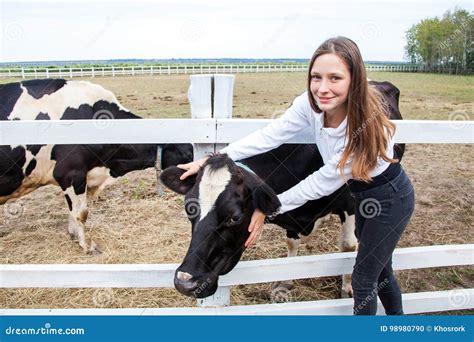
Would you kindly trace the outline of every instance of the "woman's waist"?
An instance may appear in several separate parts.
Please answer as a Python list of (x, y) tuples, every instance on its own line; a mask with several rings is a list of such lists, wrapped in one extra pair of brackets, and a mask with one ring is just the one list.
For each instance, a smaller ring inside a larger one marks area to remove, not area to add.
[(399, 176), (402, 170), (401, 164), (399, 162), (395, 163), (392, 163), (379, 175), (371, 178), (373, 179), (369, 182), (366, 182), (352, 179), (347, 182), (352, 193), (357, 193), (369, 190), (380, 186), (388, 183), (393, 180), (398, 176)]

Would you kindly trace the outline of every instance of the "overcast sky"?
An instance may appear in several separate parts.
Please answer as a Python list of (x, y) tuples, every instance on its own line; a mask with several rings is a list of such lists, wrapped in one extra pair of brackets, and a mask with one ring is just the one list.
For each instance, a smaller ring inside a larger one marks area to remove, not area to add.
[(419, 0), (351, 1), (347, 0), (331, 1), (306, 0), (242, 1), (193, 1), (189, 0), (167, 1), (97, 1), (92, 2), (22, 1), (9, 2), (0, 0), (0, 62), (26, 61), (141, 58), (309, 58), (317, 46), (327, 38), (338, 35), (348, 36), (357, 42), (365, 60), (402, 61), (404, 56), (405, 32), (414, 24), (425, 18), (442, 15), (446, 10), (458, 7), (472, 11), (472, 2), (461, 0)]

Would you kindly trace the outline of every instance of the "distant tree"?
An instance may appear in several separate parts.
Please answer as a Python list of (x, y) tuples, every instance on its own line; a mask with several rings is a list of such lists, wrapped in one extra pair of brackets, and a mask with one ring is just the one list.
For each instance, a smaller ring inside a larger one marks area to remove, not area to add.
[(474, 55), (472, 49), (474, 18), (470, 13), (465, 10), (455, 8), (454, 12), (448, 11), (440, 18), (437, 17), (425, 19), (410, 28), (406, 33), (406, 40), (405, 53), (406, 57), (410, 62), (422, 64), (426, 70), (433, 71), (466, 72), (473, 69), (473, 59)]

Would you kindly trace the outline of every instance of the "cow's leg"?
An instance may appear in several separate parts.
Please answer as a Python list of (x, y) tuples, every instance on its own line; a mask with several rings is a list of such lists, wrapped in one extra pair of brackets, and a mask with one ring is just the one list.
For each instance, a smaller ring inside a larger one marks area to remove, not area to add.
[[(357, 239), (355, 235), (355, 214), (350, 215), (346, 212), (344, 212), (344, 216), (341, 217), (342, 225), (341, 233), (339, 239), (339, 247), (342, 252), (348, 252), (357, 250), (358, 244)], [(342, 276), (342, 282), (341, 297), (344, 298), (352, 297), (351, 274), (347, 274)]]
[[(292, 257), (297, 256), (299, 246), (301, 245), (302, 240), (297, 234), (287, 231), (287, 257)], [(274, 282), (272, 287), (273, 291), (287, 291), (293, 288), (293, 281), (291, 280), (288, 280), (284, 281)]]
[(328, 215), (318, 218), (315, 222), (314, 227), (312, 232), (313, 232), (323, 225), (325, 223), (329, 221), (330, 219), (330, 214), (326, 214)]
[[(77, 238), (80, 245), (85, 252), (95, 254), (100, 252), (97, 248), (96, 244), (91, 240), (88, 244), (85, 235), (85, 226), (88, 214), (87, 201), (87, 171), (82, 164), (77, 164), (78, 158), (72, 153), (68, 153), (65, 158), (57, 158), (62, 162), (57, 164), (53, 172), (54, 179), (61, 187), (65, 196), (69, 211), (69, 217), (68, 232), (73, 238)], [(55, 156), (60, 156), (58, 152)]]
[(292, 257), (297, 256), (299, 246), (301, 245), (301, 238), (297, 237), (296, 238), (292, 237), (287, 237), (287, 257)]
[[(70, 213), (68, 223), (68, 232), (71, 238), (72, 239), (74, 240), (78, 238), (78, 236), (75, 221)], [(67, 202), (67, 199), (66, 200)]]
[(68, 204), (70, 213), (69, 217), (69, 221), (68, 230), (69, 234), (78, 239), (79, 244), (85, 252), (95, 254), (100, 253), (95, 242), (91, 240), (89, 244), (86, 241), (85, 232), (86, 226), (85, 226), (88, 214), (87, 201), (87, 193), (84, 191), (83, 193), (77, 194), (72, 186), (64, 190), (65, 197)]

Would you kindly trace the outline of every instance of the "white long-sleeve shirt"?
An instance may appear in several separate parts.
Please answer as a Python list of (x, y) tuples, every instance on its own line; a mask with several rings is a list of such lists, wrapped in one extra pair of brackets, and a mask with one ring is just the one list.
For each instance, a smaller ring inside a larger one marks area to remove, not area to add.
[[(310, 127), (314, 133), (315, 141), (324, 162), (322, 167), (288, 190), (278, 195), (280, 201), (282, 205), (279, 211), (280, 214), (301, 206), (310, 200), (315, 200), (331, 194), (341, 187), (346, 181), (352, 178), (352, 162), (350, 158), (344, 169), (344, 178), (337, 166), (347, 143), (346, 134), (347, 118), (336, 128), (324, 128), (324, 114), (313, 112), (306, 92), (296, 98), (293, 103), (280, 118), (274, 120), (267, 126), (241, 139), (230, 144), (218, 152), (225, 153), (234, 161), (243, 159), (272, 150), (284, 143), (304, 129)], [(369, 174), (370, 178), (381, 174), (390, 164), (379, 157), (376, 167)], [(393, 140), (389, 140), (387, 148), (387, 156), (393, 159)]]

